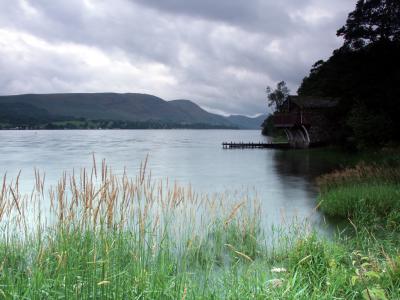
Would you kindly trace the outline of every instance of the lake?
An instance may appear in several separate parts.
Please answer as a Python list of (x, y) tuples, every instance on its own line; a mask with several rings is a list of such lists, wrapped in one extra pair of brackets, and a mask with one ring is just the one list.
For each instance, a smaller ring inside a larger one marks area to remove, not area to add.
[(293, 218), (308, 219), (318, 228), (325, 227), (323, 217), (315, 211), (317, 192), (315, 177), (338, 166), (338, 161), (326, 159), (325, 155), (321, 155), (321, 150), (288, 150), (254, 149), (232, 150), (222, 149), (221, 143), (225, 141), (246, 142), (264, 142), (269, 139), (255, 130), (75, 130), (71, 131), (61, 130), (59, 131), (0, 131), (0, 174), (7, 174), (7, 178), (13, 178), (21, 171), (20, 188), (22, 192), (30, 193), (34, 185), (34, 168), (46, 173), (46, 186), (55, 185), (64, 172), (78, 171), (84, 167), (91, 168), (93, 152), (98, 162), (104, 158), (117, 174), (122, 174), (125, 168), (130, 175), (136, 175), (142, 161), (148, 156), (148, 168), (155, 179), (168, 179), (182, 185), (191, 185), (194, 190), (203, 193), (226, 193), (233, 197), (258, 197), (262, 206), (262, 219), (265, 226), (287, 222)]

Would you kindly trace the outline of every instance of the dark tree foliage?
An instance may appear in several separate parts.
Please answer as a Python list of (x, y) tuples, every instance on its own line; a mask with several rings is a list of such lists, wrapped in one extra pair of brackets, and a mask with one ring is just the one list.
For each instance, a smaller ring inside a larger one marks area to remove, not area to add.
[(358, 0), (355, 10), (349, 14), (346, 25), (338, 30), (337, 35), (343, 37), (345, 41), (345, 45), (351, 49), (360, 49), (366, 45), (380, 41), (400, 41), (400, 0)]
[(347, 123), (352, 129), (357, 140), (359, 146), (363, 148), (370, 146), (371, 141), (375, 144), (379, 145), (383, 144), (392, 138), (392, 135), (396, 134), (394, 127), (393, 121), (382, 111), (368, 109), (365, 104), (362, 103), (354, 106), (350, 113), (348, 118)]
[(336, 97), (340, 101), (336, 114), (338, 130), (354, 138), (359, 146), (381, 145), (391, 141), (400, 141), (400, 135), (395, 132), (394, 128), (400, 128), (400, 10), (400, 0), (393, 1), (387, 0), (359, 0), (355, 10), (349, 16), (346, 25), (337, 32), (345, 38), (343, 47), (334, 51), (333, 55), (325, 62), (319, 61), (313, 65), (309, 75), (303, 81), (298, 91), (299, 95)]
[[(329, 60), (319, 65), (311, 71), (309, 76), (304, 79), (298, 91), (299, 95), (336, 97), (340, 100), (336, 115), (336, 121), (338, 125), (338, 130), (349, 135), (354, 134), (358, 144), (369, 145), (379, 145), (391, 140), (400, 141), (400, 135), (393, 132), (394, 127), (400, 128), (400, 42), (387, 42), (381, 41), (369, 45), (357, 51), (349, 51), (344, 48), (337, 50)], [(368, 122), (372, 123), (379, 119), (374, 116), (379, 114), (381, 121), (383, 115), (385, 120), (385, 127), (380, 126), (366, 126)], [(357, 123), (360, 118), (352, 118), (350, 112), (357, 112), (360, 106), (363, 118), (370, 121)], [(363, 131), (376, 130), (374, 134), (359, 134)], [(383, 137), (378, 139), (368, 138), (377, 135)]]
[(273, 116), (274, 115), (269, 115), (264, 121), (261, 126), (262, 128), (262, 134), (268, 136), (274, 136), (276, 131), (276, 129), (274, 125)]
[(308, 77), (304, 79), (298, 91), (299, 95), (326, 96), (343, 99), (341, 104), (349, 108), (357, 101), (367, 102), (369, 106), (376, 108), (382, 108), (386, 106), (394, 108), (400, 100), (400, 43), (394, 42), (377, 42), (357, 51), (347, 51), (345, 47), (335, 51), (333, 55), (325, 62), (320, 64), (312, 69)]
[(283, 104), (288, 97), (290, 92), (284, 81), (282, 81), (277, 84), (276, 90), (272, 90), (272, 88), (268, 86), (266, 89), (267, 96), (268, 100), (268, 105), (269, 107), (273, 107), (275, 111), (281, 111), (282, 107)]

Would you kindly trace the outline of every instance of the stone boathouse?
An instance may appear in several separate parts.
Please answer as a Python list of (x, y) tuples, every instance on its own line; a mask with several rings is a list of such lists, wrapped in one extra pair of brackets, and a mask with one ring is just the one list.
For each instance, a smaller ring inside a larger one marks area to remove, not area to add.
[(312, 146), (320, 145), (329, 143), (335, 135), (335, 127), (331, 120), (330, 116), (337, 105), (338, 101), (332, 98), (316, 97), (293, 96), (289, 96), (287, 100), (283, 104), (279, 113), (274, 114), (274, 127), (284, 129), (291, 147), (298, 148), (306, 148)]

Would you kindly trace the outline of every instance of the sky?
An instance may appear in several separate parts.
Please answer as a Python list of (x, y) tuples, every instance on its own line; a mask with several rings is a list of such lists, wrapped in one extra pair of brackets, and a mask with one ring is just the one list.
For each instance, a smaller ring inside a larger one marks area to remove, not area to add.
[(355, 1), (346, 0), (87, 0), (0, 0), (0, 94), (87, 92), (97, 92), (146, 93), (155, 95), (167, 100), (190, 99), (209, 111), (224, 114), (237, 114), (254, 115), (267, 112), (265, 88), (283, 80), (287, 82), (291, 92), (295, 94), (302, 80), (308, 73), (313, 63), (320, 59), (327, 59), (343, 42), (335, 33), (345, 23), (348, 13), (354, 9)]

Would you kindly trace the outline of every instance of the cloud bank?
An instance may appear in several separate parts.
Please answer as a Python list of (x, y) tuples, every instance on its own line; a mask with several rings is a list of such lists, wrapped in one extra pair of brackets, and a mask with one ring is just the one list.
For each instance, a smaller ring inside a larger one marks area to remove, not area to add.
[(347, 0), (249, 0), (91, 0), (0, 0), (0, 94), (72, 92), (138, 92), (154, 94), (165, 99), (191, 99), (210, 111), (252, 115), (266, 111), (265, 87), (284, 79), (294, 93), (315, 60), (329, 57), (333, 50), (341, 45), (342, 41), (335, 36), (336, 31), (345, 21), (354, 4)]

